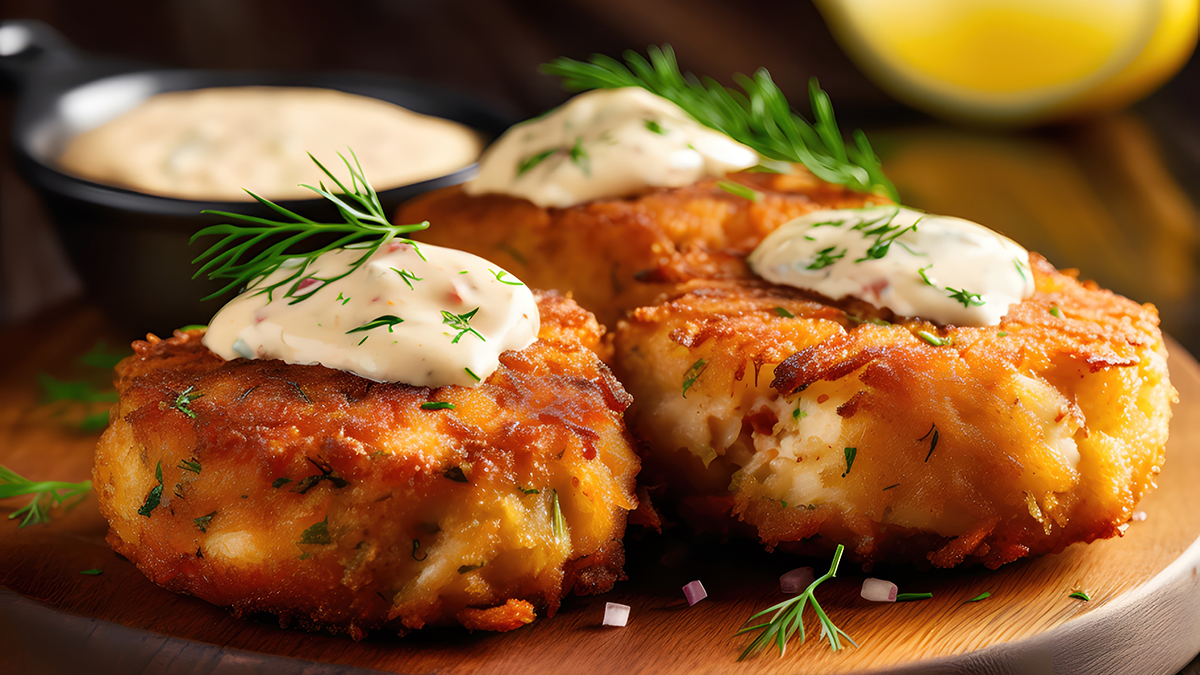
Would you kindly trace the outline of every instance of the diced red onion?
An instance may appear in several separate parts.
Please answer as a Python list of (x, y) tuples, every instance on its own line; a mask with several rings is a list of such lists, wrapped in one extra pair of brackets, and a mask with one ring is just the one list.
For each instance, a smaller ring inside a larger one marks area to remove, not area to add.
[(689, 606), (693, 606), (698, 602), (706, 598), (707, 594), (702, 584), (699, 580), (694, 580), (683, 587), (683, 592), (688, 602)]
[(863, 584), (861, 592), (861, 597), (867, 600), (875, 602), (895, 602), (896, 600), (898, 589), (894, 583), (884, 580), (873, 578), (867, 578)]
[(1142, 511), (1134, 511), (1131, 516), (1131, 520), (1138, 522), (1145, 521), (1148, 517), (1146, 512)]
[(786, 594), (795, 594), (803, 592), (815, 579), (814, 567), (801, 567), (790, 571), (786, 573), (779, 578), (781, 591)]
[(605, 608), (605, 612), (602, 625), (622, 627), (627, 624), (631, 608), (627, 605), (611, 602), (607, 602)]

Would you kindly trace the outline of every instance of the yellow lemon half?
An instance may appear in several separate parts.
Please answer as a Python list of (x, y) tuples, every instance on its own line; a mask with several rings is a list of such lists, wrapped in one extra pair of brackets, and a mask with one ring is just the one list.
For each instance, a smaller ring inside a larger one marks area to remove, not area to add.
[(935, 114), (983, 123), (1026, 124), (1121, 108), (1158, 87), (1185, 63), (1196, 45), (1199, 0), (815, 0), (835, 36), (852, 59), (883, 88), (902, 101)]

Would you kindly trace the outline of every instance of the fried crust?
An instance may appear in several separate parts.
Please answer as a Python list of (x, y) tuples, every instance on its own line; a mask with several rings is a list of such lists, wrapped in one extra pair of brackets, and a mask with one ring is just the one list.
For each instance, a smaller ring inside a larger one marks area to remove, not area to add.
[(402, 205), (396, 215), (396, 222), (430, 221), (434, 226), (413, 236), (422, 241), (460, 248), (500, 264), (534, 288), (556, 289), (568, 294), (610, 327), (629, 309), (649, 304), (679, 283), (696, 278), (743, 278), (751, 276), (743, 260), (766, 236), (787, 221), (818, 209), (857, 208), (869, 202), (880, 204), (887, 200), (820, 181), (800, 166), (792, 174), (734, 173), (726, 178), (758, 191), (758, 198), (752, 201), (719, 188), (719, 179), (705, 179), (684, 188), (657, 189), (631, 198), (596, 200), (568, 208), (541, 208), (526, 200), (498, 194), (469, 196), (458, 186), (426, 193)]
[[(631, 399), (593, 352), (603, 332), (592, 316), (569, 300), (552, 294), (537, 294), (543, 324), (537, 343), (522, 351), (502, 354), (500, 368), (477, 388), (451, 386), (434, 389), (373, 382), (343, 371), (264, 360), (223, 361), (199, 343), (203, 331), (178, 332), (166, 341), (148, 335), (117, 368), (118, 406), (98, 447), (94, 475), (101, 510), (110, 523), (109, 543), (157, 584), (228, 607), (237, 615), (265, 611), (309, 629), (325, 628), (359, 637), (382, 625), (401, 630), (455, 622), (475, 630), (510, 630), (533, 620), (536, 608), (552, 616), (565, 592), (598, 593), (623, 577), (621, 542), (628, 512), (636, 507), (633, 481), (639, 465), (621, 418)], [(453, 410), (424, 410), (430, 400), (454, 403)], [(566, 525), (560, 534), (553, 527), (555, 503)], [(159, 503), (151, 508), (152, 494), (161, 484)]]
[[(861, 303), (836, 303), (798, 290), (750, 281), (692, 282), (661, 304), (636, 310), (616, 331), (615, 369), (637, 401), (630, 412), (631, 427), (645, 442), (643, 481), (665, 483), (684, 516), (701, 528), (723, 522), (728, 529), (756, 534), (769, 547), (823, 554), (842, 542), (851, 558), (863, 563), (914, 561), (943, 568), (976, 561), (993, 568), (1024, 556), (1059, 551), (1069, 544), (1119, 535), (1161, 466), (1174, 392), (1169, 381), (1156, 311), (1059, 272), (1038, 255), (1031, 255), (1037, 293), (1011, 309), (998, 327), (946, 327), (873, 309)], [(918, 335), (922, 331), (945, 344), (934, 346)]]

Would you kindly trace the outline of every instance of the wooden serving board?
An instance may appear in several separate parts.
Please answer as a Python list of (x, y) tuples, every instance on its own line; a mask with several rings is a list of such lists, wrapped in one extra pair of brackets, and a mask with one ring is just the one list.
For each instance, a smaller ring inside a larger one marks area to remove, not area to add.
[[(793, 642), (784, 659), (769, 651), (739, 664), (737, 658), (748, 639), (732, 635), (753, 612), (779, 601), (778, 574), (805, 563), (823, 569), (829, 562), (768, 555), (752, 544), (694, 539), (676, 530), (660, 535), (630, 527), (627, 570), (631, 579), (604, 596), (567, 599), (558, 615), (507, 634), (469, 634), (460, 630), (425, 630), (405, 636), (376, 635), (357, 643), (343, 637), (281, 629), (269, 620), (237, 620), (217, 606), (157, 588), (104, 543), (105, 525), (92, 498), (49, 524), (18, 529), (16, 520), (0, 523), (0, 673), (296, 673), (621, 673), (1021, 673), (1177, 673), (1200, 649), (1200, 416), (1200, 368), (1186, 352), (1172, 343), (1170, 368), (1179, 395), (1165, 467), (1157, 488), (1141, 505), (1148, 519), (1132, 524), (1123, 538), (1069, 547), (1064, 553), (1011, 564), (999, 570), (916, 571), (909, 569), (876, 570), (871, 574), (896, 581), (903, 591), (931, 591), (933, 600), (893, 604), (868, 603), (857, 596), (864, 574), (849, 564), (817, 593), (829, 615), (860, 645), (834, 654), (824, 641)], [(98, 312), (80, 305), (0, 335), (0, 350), (8, 361), (0, 379), (0, 463), (30, 478), (77, 481), (89, 478), (96, 435), (69, 431), (38, 402), (37, 372), (68, 376), (73, 360), (108, 332)], [(630, 624), (622, 629), (599, 626), (606, 601), (631, 605)], [(679, 589), (694, 578), (702, 580), (710, 597), (689, 608)], [(1090, 603), (1067, 597), (1074, 589), (1090, 593)], [(980, 603), (963, 603), (987, 590), (993, 595)], [(2, 505), (9, 512), (23, 503), (11, 499)], [(79, 574), (94, 567), (104, 571), (96, 577)]]

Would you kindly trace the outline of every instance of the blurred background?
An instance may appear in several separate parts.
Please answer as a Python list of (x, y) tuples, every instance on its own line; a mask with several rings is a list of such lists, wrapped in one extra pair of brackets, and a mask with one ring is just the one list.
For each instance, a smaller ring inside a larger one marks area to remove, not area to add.
[[(669, 42), (684, 69), (732, 84), (731, 74), (765, 67), (805, 117), (807, 80), (816, 76), (833, 101), (843, 132), (865, 128), (906, 204), (985, 223), (1044, 255), (1059, 268), (1078, 268), (1083, 276), (1161, 310), (1164, 328), (1194, 353), (1200, 350), (1197, 235), (1200, 224), (1200, 60), (1192, 55), (1196, 30), (1196, 0), (1019, 1), (975, 3), (981, 12), (965, 12), (972, 2), (855, 0), (734, 2), (729, 0), (371, 0), (328, 4), (298, 0), (109, 0), (102, 3), (61, 0), (0, 0), (0, 19), (37, 19), (50, 25), (83, 52), (163, 67), (378, 72), (439, 84), (478, 96), (521, 119), (561, 103), (567, 96), (556, 79), (538, 73), (538, 66), (560, 55), (582, 58)], [(83, 284), (66, 258), (46, 208), (16, 170), (8, 133), (20, 91), (8, 81), (0, 105), (0, 325), (10, 326), (85, 305)]]

